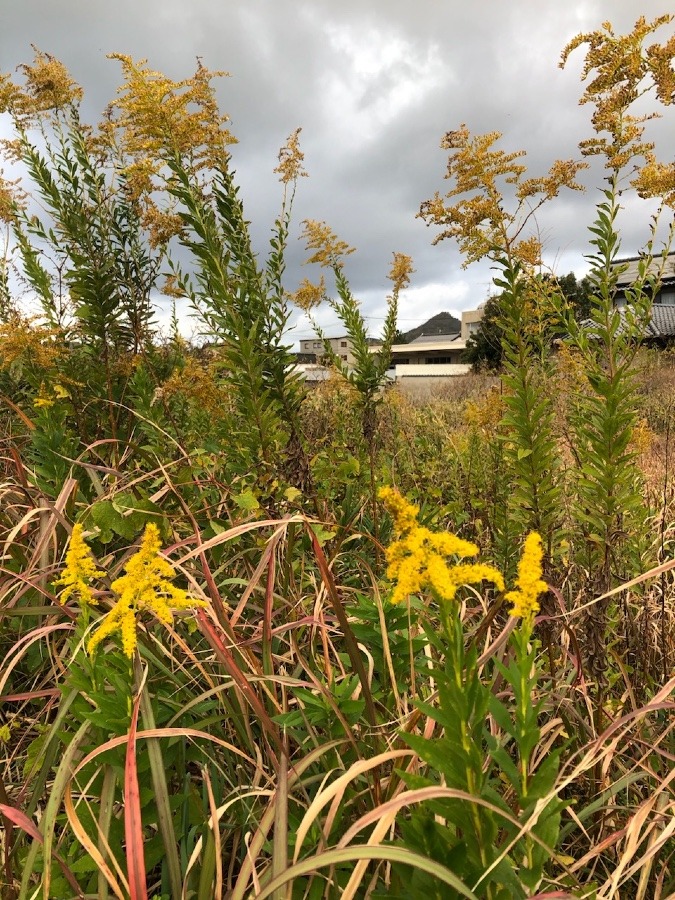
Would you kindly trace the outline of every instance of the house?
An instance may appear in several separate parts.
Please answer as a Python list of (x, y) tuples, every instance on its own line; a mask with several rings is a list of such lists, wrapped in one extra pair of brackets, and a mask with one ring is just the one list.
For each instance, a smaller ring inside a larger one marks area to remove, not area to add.
[[(323, 340), (316, 335), (311, 338), (300, 341), (300, 350), (298, 361), (320, 363), (326, 355), (325, 344)], [(352, 340), (346, 335), (326, 339), (326, 343), (328, 343), (336, 357), (350, 368), (355, 364)], [(377, 348), (381, 342), (374, 339), (367, 339), (372, 347)]]
[[(448, 312), (438, 313), (421, 325), (405, 333), (406, 343), (394, 344), (391, 350), (391, 365), (388, 371), (388, 378), (405, 389), (418, 394), (446, 383), (448, 378), (464, 375), (470, 371), (470, 365), (462, 362), (467, 339), (477, 328), (484, 311), (480, 308), (462, 313), (461, 321)], [(297, 355), (297, 368), (308, 382), (318, 382), (328, 377), (328, 368), (322, 364), (326, 355), (324, 343), (317, 335), (300, 341), (300, 351)], [(355, 363), (352, 341), (348, 336), (330, 337), (326, 340), (337, 357), (350, 369)], [(370, 338), (371, 352), (377, 353), (382, 342)]]
[[(672, 343), (675, 338), (675, 252), (671, 252), (664, 258), (657, 256), (651, 260), (647, 272), (659, 278), (658, 287), (652, 298), (652, 306), (650, 318), (642, 338), (644, 342), (658, 346)], [(622, 269), (618, 277), (616, 294), (614, 300), (615, 306), (622, 312), (626, 307), (627, 301), (626, 292), (638, 277), (640, 263), (643, 257), (637, 256), (615, 261), (615, 265)]]
[[(654, 306), (670, 306), (675, 305), (675, 252), (670, 252), (664, 260), (661, 256), (657, 256), (649, 262), (648, 273), (655, 276), (660, 276), (660, 282), (659, 287), (652, 299)], [(620, 308), (625, 307), (626, 299), (625, 291), (634, 283), (638, 276), (640, 263), (643, 257), (637, 256), (615, 261), (615, 266), (622, 269), (617, 280), (617, 293), (615, 299), (615, 305)]]
[(466, 341), (477, 332), (484, 315), (485, 308), (485, 304), (481, 304), (476, 309), (463, 311), (461, 315), (461, 329), (460, 333), (463, 340)]
[(470, 370), (470, 366), (462, 362), (466, 342), (458, 332), (453, 334), (427, 335), (423, 334), (407, 344), (398, 344), (393, 346), (390, 373), (390, 378), (403, 388), (418, 393), (440, 386), (449, 378), (467, 374)]

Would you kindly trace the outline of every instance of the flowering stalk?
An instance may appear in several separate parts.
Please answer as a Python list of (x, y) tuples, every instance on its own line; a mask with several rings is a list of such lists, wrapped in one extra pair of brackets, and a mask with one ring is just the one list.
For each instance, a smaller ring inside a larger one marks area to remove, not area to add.
[[(440, 780), (446, 787), (461, 791), (480, 802), (458, 798), (435, 800), (433, 812), (448, 824), (442, 826), (423, 810), (413, 816), (413, 825), (402, 829), (407, 848), (428, 850), (437, 841), (452, 858), (455, 872), (480, 898), (531, 897), (543, 881), (544, 867), (554, 852), (558, 839), (562, 804), (554, 794), (559, 751), (553, 749), (534, 766), (532, 755), (542, 736), (538, 723), (540, 704), (534, 700), (538, 692), (537, 645), (530, 640), (540, 597), (548, 588), (542, 576), (543, 550), (541, 535), (531, 532), (525, 540), (515, 588), (504, 595), (511, 604), (510, 614), (523, 620), (509, 637), (511, 652), (507, 665), (495, 659), (493, 669), (479, 667), (475, 645), (465, 648), (465, 629), (458, 611), (450, 603), (460, 586), (487, 580), (503, 592), (504, 580), (500, 572), (488, 565), (447, 562), (450, 555), (462, 559), (478, 554), (477, 546), (447, 533), (436, 534), (418, 524), (419, 510), (391, 488), (382, 488), (379, 494), (393, 518), (397, 538), (387, 550), (388, 576), (396, 582), (391, 598), (395, 602), (426, 588), (438, 599), (445, 638), (440, 639), (429, 630), (426, 635), (444, 656), (444, 664), (432, 672), (438, 687), (438, 705), (420, 704), (421, 711), (443, 727), (439, 736), (428, 739), (411, 733), (403, 736), (427, 765), (428, 777), (415, 778), (414, 787), (433, 786)], [(420, 833), (428, 834), (430, 829), (439, 831), (434, 840), (426, 839), (422, 847), (415, 845)], [(553, 797), (540, 809), (539, 801), (548, 795)], [(499, 677), (499, 693), (494, 687)]]
[[(137, 645), (137, 616), (144, 611), (150, 611), (161, 623), (170, 624), (173, 618), (173, 611), (207, 606), (205, 601), (194, 599), (187, 592), (170, 583), (175, 574), (173, 566), (160, 552), (161, 546), (158, 527), (151, 523), (146, 525), (139, 550), (130, 558), (124, 568), (126, 574), (113, 581), (111, 587), (119, 598), (113, 607), (101, 620), (87, 647), (91, 655), (105, 638), (116, 631), (120, 631), (124, 653), (131, 659)], [(66, 567), (55, 583), (65, 586), (60, 598), (61, 604), (75, 596), (86, 615), (89, 606), (95, 602), (90, 583), (92, 579), (105, 576), (105, 572), (98, 569), (83, 536), (83, 525), (75, 524), (66, 555)]]
[(394, 519), (394, 528), (399, 537), (387, 550), (388, 577), (396, 583), (391, 599), (395, 603), (405, 600), (409, 595), (420, 591), (427, 587), (431, 588), (441, 600), (453, 601), (459, 586), (489, 581), (503, 592), (505, 585), (501, 573), (492, 566), (476, 563), (461, 563), (449, 564), (447, 558), (453, 556), (459, 559), (476, 556), (479, 551), (476, 545), (448, 533), (434, 533), (417, 522), (419, 508), (407, 502), (394, 488), (380, 488), (379, 496)]
[(170, 583), (175, 573), (173, 567), (160, 553), (161, 545), (157, 525), (147, 524), (139, 550), (133, 555), (124, 568), (125, 574), (111, 583), (112, 590), (118, 594), (119, 598), (112, 610), (106, 614), (87, 646), (90, 655), (104, 639), (115, 631), (120, 630), (124, 653), (131, 659), (137, 645), (137, 615), (145, 610), (151, 611), (163, 624), (170, 624), (173, 618), (173, 610), (186, 609), (206, 606), (205, 602), (191, 597), (183, 590)]
[(98, 569), (83, 536), (83, 526), (79, 523), (74, 525), (66, 554), (66, 565), (61, 575), (56, 579), (55, 584), (64, 586), (59, 599), (61, 604), (64, 604), (73, 597), (78, 600), (81, 606), (85, 607), (95, 602), (90, 585), (91, 579), (103, 577), (105, 572)]

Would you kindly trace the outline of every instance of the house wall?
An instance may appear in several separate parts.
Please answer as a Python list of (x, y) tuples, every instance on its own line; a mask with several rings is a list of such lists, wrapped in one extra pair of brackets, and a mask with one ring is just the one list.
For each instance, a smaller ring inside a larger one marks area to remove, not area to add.
[[(352, 342), (347, 336), (329, 338), (327, 341), (333, 351), (340, 360), (350, 366), (354, 365), (354, 356), (352, 350)], [(325, 354), (324, 342), (317, 337), (300, 341), (300, 353), (312, 353), (316, 354), (317, 359), (321, 359)]]
[(477, 331), (479, 324), (483, 317), (484, 309), (482, 308), (478, 308), (473, 310), (469, 310), (462, 312), (461, 325), (461, 338), (465, 341), (467, 341), (469, 337)]

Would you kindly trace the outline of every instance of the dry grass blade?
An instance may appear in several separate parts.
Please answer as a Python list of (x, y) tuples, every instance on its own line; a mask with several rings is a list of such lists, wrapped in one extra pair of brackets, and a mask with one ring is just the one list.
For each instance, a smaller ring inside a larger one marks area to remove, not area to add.
[(414, 751), (408, 749), (404, 750), (395, 750), (379, 754), (369, 759), (359, 761), (351, 766), (348, 770), (331, 784), (319, 791), (310, 805), (298, 827), (296, 834), (296, 842), (293, 862), (297, 863), (305, 837), (320, 812), (328, 803), (339, 804), (346, 788), (353, 779), (372, 769), (393, 761), (408, 756), (415, 756)]
[(315, 557), (334, 612), (340, 625), (348, 654), (355, 671), (359, 678), (363, 692), (367, 717), (371, 726), (375, 727), (377, 720), (377, 716), (372, 696), (370, 685), (357, 643), (342, 605), (333, 576), (322, 548), (315, 534), (310, 527), (309, 531), (311, 538)]
[(433, 876), (441, 883), (446, 884), (468, 900), (478, 900), (475, 894), (460, 881), (457, 876), (439, 863), (401, 847), (382, 846), (374, 847), (359, 845), (341, 849), (332, 849), (294, 864), (281, 875), (270, 882), (256, 894), (256, 900), (264, 900), (272, 895), (276, 891), (300, 877), (314, 872), (321, 868), (343, 864), (351, 864), (356, 860), (393, 862), (417, 868)]
[(95, 863), (99, 872), (106, 880), (118, 900), (128, 900), (130, 891), (128, 883), (124, 874), (120, 869), (114, 854), (109, 854), (117, 871), (118, 878), (116, 878), (106, 860), (95, 843), (90, 837), (79, 818), (75, 809), (70, 784), (64, 798), (64, 808), (70, 825), (76, 838), (82, 845)]

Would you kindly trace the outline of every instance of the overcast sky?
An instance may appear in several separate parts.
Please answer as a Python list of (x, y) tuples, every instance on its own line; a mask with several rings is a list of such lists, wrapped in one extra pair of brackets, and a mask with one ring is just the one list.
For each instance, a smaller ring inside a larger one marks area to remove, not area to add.
[[(433, 231), (415, 217), (421, 202), (444, 188), (446, 154), (438, 148), (442, 134), (465, 122), (473, 133), (501, 130), (505, 150), (527, 149), (531, 175), (543, 174), (554, 159), (578, 156), (577, 141), (589, 135), (590, 107), (578, 105), (583, 50), (577, 51), (565, 71), (558, 68), (559, 53), (570, 38), (610, 20), (618, 31), (629, 30), (640, 13), (651, 19), (669, 9), (666, 0), (443, 0), (111, 0), (0, 0), (0, 70), (6, 72), (32, 58), (31, 43), (61, 59), (85, 89), (84, 116), (96, 120), (120, 81), (119, 64), (106, 59), (107, 52), (126, 52), (177, 79), (192, 75), (197, 56), (211, 69), (227, 69), (232, 77), (219, 83), (219, 96), (240, 143), (232, 151), (247, 212), (261, 247), (279, 207), (280, 186), (272, 172), (285, 137), (299, 125), (309, 178), (301, 180), (295, 208), (295, 239), (303, 217), (325, 220), (358, 251), (347, 259), (346, 270), (374, 336), (382, 325), (392, 251), (412, 255), (416, 273), (400, 304), (399, 325), (405, 331), (443, 309), (457, 314), (482, 302), (490, 292), (491, 272), (485, 264), (463, 269), (456, 245), (447, 241), (432, 248)], [(598, 182), (597, 171), (585, 195), (566, 194), (538, 218), (548, 263), (560, 274), (573, 270), (582, 275)], [(627, 197), (623, 237), (624, 255), (636, 253), (646, 237), (650, 207)], [(301, 277), (319, 277), (301, 264), (304, 248), (293, 240), (286, 287), (293, 291)], [(295, 340), (312, 333), (307, 320), (296, 315)], [(672, 118), (661, 123), (661, 135), (672, 134)], [(330, 315), (319, 314), (320, 322), (332, 331)]]

